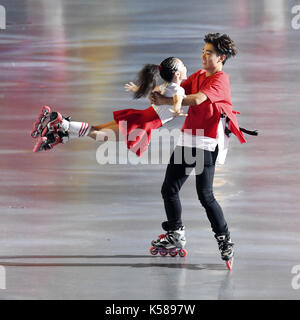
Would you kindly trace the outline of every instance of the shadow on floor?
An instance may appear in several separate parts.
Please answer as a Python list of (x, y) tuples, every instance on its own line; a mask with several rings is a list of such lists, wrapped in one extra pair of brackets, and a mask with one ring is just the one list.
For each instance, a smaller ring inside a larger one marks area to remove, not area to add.
[[(180, 269), (197, 270), (219, 270), (223, 271), (228, 269), (222, 264), (196, 264), (186, 263), (186, 260), (182, 258), (162, 257), (158, 256), (140, 255), (74, 255), (70, 256), (60, 255), (22, 255), (18, 256), (0, 256), (0, 265), (2, 266), (25, 267), (121, 267), (144, 268), (151, 268), (155, 267), (166, 268)], [(137, 258), (158, 259), (165, 259), (166, 263), (152, 263), (154, 262), (148, 263), (80, 263), (77, 262), (73, 263), (35, 263), (17, 262), (13, 262), (1, 261), (4, 259), (8, 260), (13, 259), (132, 259), (132, 258), (136, 259)], [(171, 260), (175, 262), (167, 263)], [(179, 258), (181, 263), (177, 262)]]

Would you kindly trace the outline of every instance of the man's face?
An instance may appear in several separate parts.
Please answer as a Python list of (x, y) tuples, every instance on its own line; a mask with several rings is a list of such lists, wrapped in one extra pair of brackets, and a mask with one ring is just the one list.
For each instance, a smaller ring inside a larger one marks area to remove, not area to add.
[(215, 49), (213, 45), (209, 43), (206, 43), (203, 49), (202, 54), (202, 61), (203, 69), (204, 69), (208, 71), (212, 71), (216, 69), (219, 65), (221, 63), (222, 65), (222, 60), (224, 59), (224, 55), (218, 57)]

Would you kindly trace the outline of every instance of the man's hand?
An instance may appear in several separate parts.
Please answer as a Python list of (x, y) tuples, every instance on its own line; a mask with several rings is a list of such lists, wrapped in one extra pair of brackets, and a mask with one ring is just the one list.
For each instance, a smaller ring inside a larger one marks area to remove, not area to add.
[(149, 96), (150, 103), (158, 106), (159, 105), (172, 105), (173, 103), (173, 99), (171, 98), (167, 98), (162, 95), (158, 92), (152, 92)]

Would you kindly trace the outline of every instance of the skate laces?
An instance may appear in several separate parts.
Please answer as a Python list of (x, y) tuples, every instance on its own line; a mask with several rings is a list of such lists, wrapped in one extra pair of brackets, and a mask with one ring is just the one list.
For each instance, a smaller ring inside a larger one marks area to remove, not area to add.
[(170, 243), (175, 244), (179, 242), (185, 242), (185, 235), (183, 231), (184, 231), (184, 227), (178, 230), (172, 231), (168, 231), (166, 235), (166, 238)]
[(224, 253), (231, 252), (234, 244), (231, 240), (231, 239), (224, 236), (219, 236), (221, 237), (217, 237), (217, 239), (219, 250), (223, 252)]
[(175, 244), (178, 239), (177, 240), (176, 235), (174, 231), (169, 231), (165, 234), (163, 234), (159, 236), (160, 241), (164, 243), (166, 243), (167, 242), (171, 244)]
[(185, 241), (184, 230), (186, 229), (182, 226), (177, 230), (170, 230), (168, 231), (164, 234), (160, 234), (158, 237), (158, 242), (164, 242), (164, 243), (168, 242), (172, 244), (174, 244), (178, 242), (179, 241)]
[(224, 253), (231, 251), (232, 247), (233, 246), (229, 243), (225, 241), (224, 241), (220, 243), (219, 244), (219, 249)]
[(168, 231), (165, 235), (165, 237), (161, 240), (166, 240), (171, 243), (174, 244), (176, 240), (175, 236), (173, 231)]

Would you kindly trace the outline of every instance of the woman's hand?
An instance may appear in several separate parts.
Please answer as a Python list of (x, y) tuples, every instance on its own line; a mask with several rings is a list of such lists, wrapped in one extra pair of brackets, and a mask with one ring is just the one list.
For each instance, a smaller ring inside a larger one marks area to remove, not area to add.
[(137, 91), (139, 87), (132, 82), (130, 82), (126, 84), (125, 85), (124, 87), (126, 91), (137, 92)]
[(183, 97), (182, 95), (175, 94), (173, 97), (173, 109), (168, 109), (173, 113), (174, 117), (179, 116), (186, 116), (188, 115), (184, 113), (182, 109), (181, 110)]
[(173, 113), (174, 117), (180, 116), (184, 116), (185, 117), (189, 115), (185, 113), (184, 114), (183, 110), (180, 110), (176, 111), (173, 109), (169, 109), (169, 111)]

